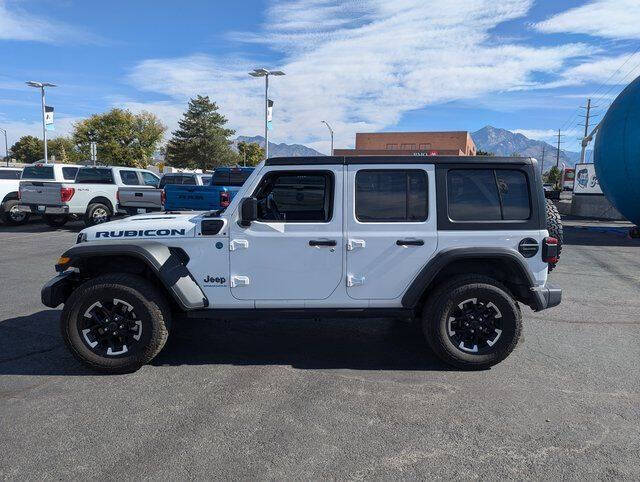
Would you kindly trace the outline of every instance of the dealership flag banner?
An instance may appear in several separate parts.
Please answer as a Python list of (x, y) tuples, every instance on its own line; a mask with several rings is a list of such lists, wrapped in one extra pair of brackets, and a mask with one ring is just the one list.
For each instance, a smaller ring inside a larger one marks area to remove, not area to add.
[(50, 106), (45, 106), (45, 126), (47, 130), (51, 130), (51, 131), (55, 130), (54, 127), (54, 107)]
[(270, 99), (268, 99), (267, 104), (267, 128), (270, 129), (272, 128), (272, 117), (274, 101)]

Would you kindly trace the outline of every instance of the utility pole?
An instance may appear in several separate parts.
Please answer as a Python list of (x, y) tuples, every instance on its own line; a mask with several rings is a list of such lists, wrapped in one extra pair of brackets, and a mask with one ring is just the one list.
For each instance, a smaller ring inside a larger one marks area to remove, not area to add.
[(541, 168), (541, 174), (545, 173), (544, 172), (544, 163), (546, 146), (547, 145), (543, 144), (542, 151)]
[(591, 106), (591, 100), (590, 97), (587, 101), (587, 107), (582, 106), (580, 107), (586, 109), (585, 121), (584, 128), (584, 136), (581, 140), (581, 149), (580, 164), (585, 162), (586, 149), (588, 145), (592, 138), (592, 136), (589, 136), (589, 128), (590, 120), (593, 115), (591, 113), (591, 109), (598, 106)]
[(559, 168), (560, 147), (561, 143), (561, 137), (562, 137), (560, 128), (559, 130), (558, 128), (558, 132), (557, 137), (558, 137), (557, 146), (556, 164), (556, 168)]

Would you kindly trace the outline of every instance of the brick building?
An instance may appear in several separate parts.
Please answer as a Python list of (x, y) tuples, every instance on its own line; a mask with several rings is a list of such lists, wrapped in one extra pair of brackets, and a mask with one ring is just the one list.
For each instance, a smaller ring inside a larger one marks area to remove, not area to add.
[(394, 132), (372, 133), (356, 133), (355, 149), (334, 149), (334, 155), (356, 156), (361, 155), (458, 155), (474, 156), (476, 152), (476, 147), (468, 131), (452, 131), (450, 132)]

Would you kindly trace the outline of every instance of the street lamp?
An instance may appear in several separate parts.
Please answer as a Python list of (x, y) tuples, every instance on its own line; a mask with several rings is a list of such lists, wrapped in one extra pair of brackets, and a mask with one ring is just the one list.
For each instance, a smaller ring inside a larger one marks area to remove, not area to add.
[(265, 143), (265, 158), (268, 158), (268, 103), (269, 105), (268, 95), (269, 77), (270, 75), (277, 76), (282, 76), (286, 74), (281, 71), (270, 71), (264, 68), (256, 68), (253, 72), (249, 72), (249, 75), (253, 77), (265, 77)]
[(331, 138), (331, 154), (333, 157), (334, 149), (334, 132), (330, 125), (324, 120), (320, 122), (323, 123), (327, 126), (327, 127), (329, 130)]
[(9, 164), (8, 147), (7, 138), (7, 133), (6, 129), (0, 128), (0, 131), (3, 131), (4, 133), (5, 145), (5, 153), (6, 165), (8, 168)]
[(42, 115), (42, 126), (43, 130), (44, 150), (44, 157), (45, 163), (48, 163), (47, 144), (46, 130), (45, 121), (45, 87), (56, 87), (56, 85), (52, 83), (44, 82), (27, 81), (26, 84), (32, 87), (41, 89)]

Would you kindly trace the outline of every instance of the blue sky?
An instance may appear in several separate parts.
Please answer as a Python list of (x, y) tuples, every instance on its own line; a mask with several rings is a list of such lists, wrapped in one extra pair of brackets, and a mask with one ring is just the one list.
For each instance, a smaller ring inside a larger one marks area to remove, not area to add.
[(321, 120), (327, 120), (336, 131), (336, 147), (351, 147), (357, 131), (474, 130), (489, 125), (520, 131), (531, 137), (551, 141), (555, 129), (566, 129), (565, 148), (578, 151), (579, 109), (590, 95), (595, 98), (601, 115), (616, 94), (640, 72), (640, 1), (636, 0), (405, 0), (337, 1), (325, 0), (145, 1), (0, 0), (0, 126), (9, 130), (10, 143), (25, 133), (39, 135), (39, 97), (37, 91), (24, 85), (25, 80), (44, 80), (60, 85), (48, 93), (48, 104), (56, 107), (57, 134), (68, 133), (74, 121), (115, 106), (157, 113), (171, 132), (191, 96), (205, 93), (215, 100), (239, 135), (261, 134), (263, 84), (246, 73), (259, 65), (284, 70), (288, 75), (274, 79), (271, 97), (275, 102), (272, 141), (303, 143), (328, 153), (328, 134)]

